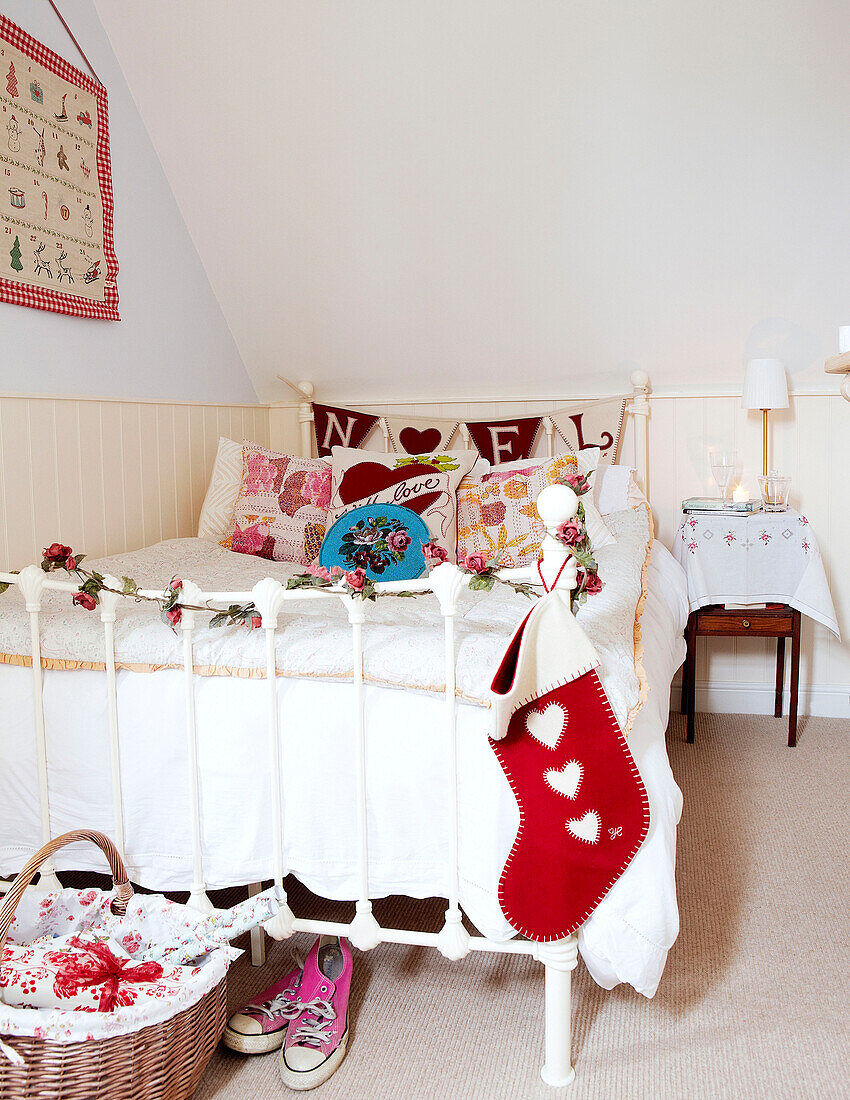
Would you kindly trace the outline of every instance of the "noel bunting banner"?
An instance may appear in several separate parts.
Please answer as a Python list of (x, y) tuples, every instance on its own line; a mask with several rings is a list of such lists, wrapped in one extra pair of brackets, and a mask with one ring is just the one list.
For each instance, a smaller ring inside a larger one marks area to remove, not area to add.
[(393, 416), (385, 417), (365, 411), (313, 403), (315, 436), (318, 456), (329, 456), (333, 446), (362, 447), (379, 423), (395, 452), (417, 455), (445, 450), (460, 429), (470, 440), (479, 453), (493, 465), (530, 458), (541, 427), (555, 431), (569, 451), (575, 452), (592, 447), (599, 447), (603, 458), (611, 462), (617, 461), (628, 397), (618, 397), (569, 404), (539, 416), (461, 422), (455, 419)]
[(0, 301), (89, 318), (118, 320), (117, 263), (113, 243), (113, 205), (106, 89), (0, 14), (0, 219)]

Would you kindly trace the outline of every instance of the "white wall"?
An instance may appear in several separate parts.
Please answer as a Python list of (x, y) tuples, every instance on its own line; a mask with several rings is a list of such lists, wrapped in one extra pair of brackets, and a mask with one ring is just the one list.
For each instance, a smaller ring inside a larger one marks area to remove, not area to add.
[(364, 388), (390, 399), (465, 399), (617, 390), (632, 364), (649, 371), (655, 390), (741, 385), (744, 358), (758, 354), (784, 357), (798, 391), (823, 385), (822, 360), (835, 350), (837, 326), (850, 321), (849, 206), (850, 5), (843, 0), (653, 0), (586, 3), (540, 0), (256, 0), (247, 7), (220, 0), (150, 4), (95, 0), (260, 397), (284, 398), (276, 370), (313, 380), (320, 400), (357, 401)]
[[(256, 395), (168, 184), (91, 0), (65, 0), (61, 9), (108, 91), (115, 203), (115, 243), (119, 266), (118, 282), (120, 322), (88, 320), (0, 303), (0, 392), (80, 394), (222, 402), (253, 402)], [(86, 67), (49, 4), (40, 0), (4, 0), (3, 13), (84, 71)]]

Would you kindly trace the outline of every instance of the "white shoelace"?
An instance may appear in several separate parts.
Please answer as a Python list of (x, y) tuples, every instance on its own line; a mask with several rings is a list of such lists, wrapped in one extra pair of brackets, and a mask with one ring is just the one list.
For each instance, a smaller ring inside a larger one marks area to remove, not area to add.
[(335, 1010), (330, 1002), (319, 999), (299, 1005), (299, 1011), (320, 1018), (314, 1022), (301, 1024), (295, 1031), (293, 1038), (295, 1044), (318, 1047), (332, 1038), (329, 1029), (336, 1016)]
[(281, 1017), (291, 1020), (297, 1017), (302, 1011), (302, 1007), (298, 997), (297, 990), (292, 989), (283, 991), (271, 999), (260, 1004), (251, 1004), (242, 1009), (242, 1013), (249, 1013), (266, 1016), (270, 1019)]

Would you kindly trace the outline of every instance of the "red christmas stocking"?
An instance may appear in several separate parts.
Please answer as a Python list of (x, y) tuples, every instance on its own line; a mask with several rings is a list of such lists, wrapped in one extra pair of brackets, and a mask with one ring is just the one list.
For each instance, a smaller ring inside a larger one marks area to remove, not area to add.
[[(505, 917), (518, 932), (538, 942), (559, 939), (571, 934), (586, 920), (634, 858), (649, 829), (649, 810), (646, 790), (596, 672), (591, 670), (521, 703), (511, 713), (504, 738), (490, 742), (515, 795), (520, 813), (520, 826), (499, 883), (499, 901)], [(528, 665), (521, 651), (529, 639), (531, 615), (519, 628), (493, 685), (495, 694), (504, 698), (521, 683), (519, 666)], [(578, 653), (583, 645), (596, 657), (583, 634), (573, 639), (572, 652)], [(541, 662), (533, 661), (530, 668), (539, 672)], [(580, 630), (573, 619), (570, 633)]]

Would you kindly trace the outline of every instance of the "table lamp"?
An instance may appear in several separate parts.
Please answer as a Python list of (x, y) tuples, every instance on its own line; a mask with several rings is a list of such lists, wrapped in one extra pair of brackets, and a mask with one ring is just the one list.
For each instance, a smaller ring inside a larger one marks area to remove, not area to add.
[(781, 360), (770, 358), (755, 358), (748, 361), (742, 398), (742, 407), (749, 410), (760, 409), (762, 413), (763, 441), (763, 477), (768, 475), (768, 410), (789, 407), (787, 380), (784, 366)]

